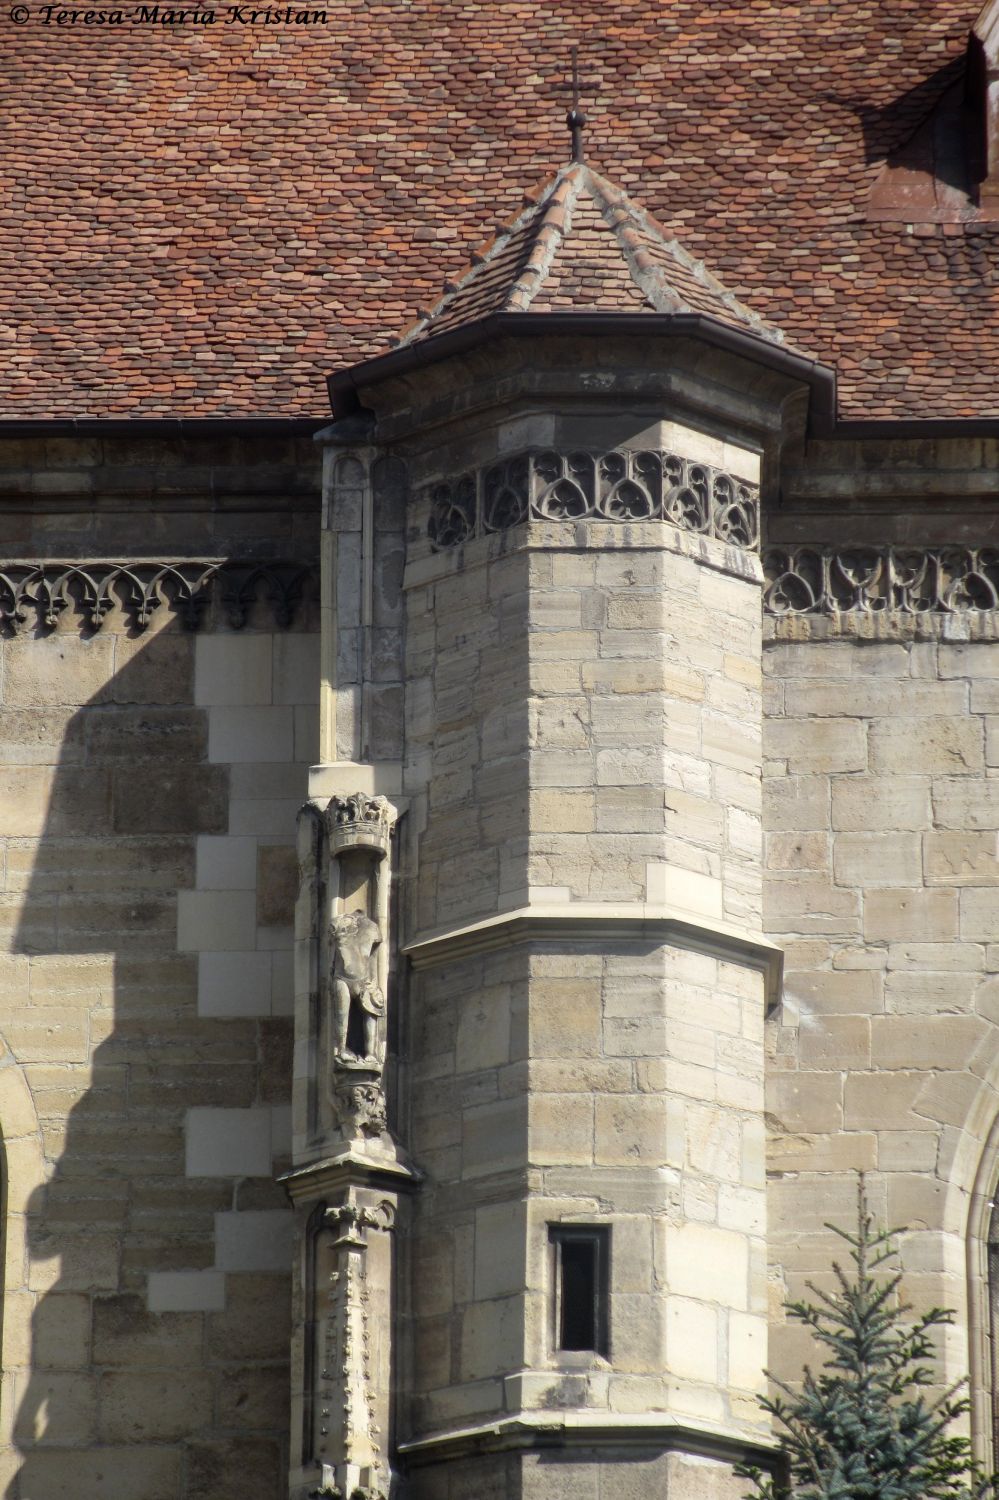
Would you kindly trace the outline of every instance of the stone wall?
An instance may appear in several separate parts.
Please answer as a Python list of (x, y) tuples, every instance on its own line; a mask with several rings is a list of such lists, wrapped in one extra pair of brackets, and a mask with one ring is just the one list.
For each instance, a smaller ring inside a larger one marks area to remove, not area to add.
[(769, 716), (766, 722), (767, 866), (765, 909), (768, 931), (786, 950), (785, 1000), (772, 1032), (769, 1083), (773, 1186), (771, 1256), (775, 1270), (773, 1360), (786, 1375), (798, 1371), (809, 1341), (780, 1316), (780, 1297), (802, 1295), (806, 1276), (825, 1285), (835, 1245), (823, 1222), (850, 1223), (855, 1212), (856, 1172), (867, 1171), (873, 1210), (881, 1221), (906, 1228), (901, 1240), (906, 1294), (917, 1308), (955, 1307), (959, 1317), (942, 1350), (948, 1379), (973, 1370), (980, 1394), (984, 1372), (982, 1242), (999, 1164), (986, 1144), (998, 1107), (997, 919), (999, 915), (999, 743), (997, 737), (999, 645), (963, 640), (960, 619), (942, 627), (939, 616), (835, 630), (822, 618), (772, 623), (765, 657)]
[[(684, 1422), (743, 1443), (767, 1433), (756, 1399), (766, 1358), (766, 1266), (763, 1095), (764, 982), (753, 941), (761, 903), (759, 580), (755, 559), (713, 540), (693, 539), (662, 523), (533, 522), (515, 535), (475, 538), (453, 553), (417, 556), (407, 565), (407, 756), (404, 785), (411, 840), (404, 945), (415, 963), (405, 1000), (403, 1144), (424, 1176), (412, 1205), (404, 1282), (413, 1335), (402, 1377), (402, 1446), (498, 1419), (544, 1424), (568, 1408), (592, 1424)], [(611, 1232), (610, 1353), (569, 1358), (553, 1344), (554, 1290), (550, 1225), (605, 1225)], [(602, 1464), (580, 1455), (581, 1484), (596, 1483)], [(440, 1494), (444, 1478), (415, 1473), (419, 1493)], [(631, 1467), (608, 1465), (632, 1484), (646, 1459), (632, 1452)], [(561, 924), (548, 940), (528, 928), (534, 918)]]
[[(618, 942), (606, 953), (578, 941), (444, 965), (420, 977), (413, 993), (412, 1075), (413, 1111), (409, 1148), (428, 1176), (418, 1201), (412, 1260), (413, 1345), (410, 1426), (416, 1433), (491, 1413), (583, 1408), (615, 1414), (660, 1412), (721, 1426), (758, 1421), (754, 1398), (766, 1349), (763, 1130), (761, 1116), (762, 980), (739, 966), (650, 941)], [(568, 1368), (551, 1347), (552, 1285), (548, 1224), (561, 1222), (611, 1225), (610, 1357)]]
[(456, 553), (419, 558), (407, 568), (406, 790), (419, 877), (407, 937), (525, 905), (530, 900), (674, 903), (717, 921), (754, 928), (760, 919), (760, 756), (759, 581), (754, 560), (718, 542), (694, 541), (661, 524), (537, 523), (515, 540), (499, 536), (472, 541)]
[[(0, 1121), (6, 1162), (6, 1277), (3, 1316), (3, 1424), (0, 1471), (8, 1500), (101, 1500), (113, 1493), (135, 1500), (277, 1500), (286, 1482), (290, 1210), (273, 1174), (289, 1150), (295, 817), (317, 749), (318, 609), (302, 598), (287, 629), (276, 624), (277, 575), (250, 588), (239, 610), (222, 575), (199, 589), (203, 559), (308, 557), (306, 515), (315, 534), (315, 494), (296, 503), (269, 492), (274, 470), (235, 463), (236, 439), (228, 443), (231, 510), (224, 499), (222, 440), (206, 470), (168, 442), (76, 440), (1, 448), (7, 555), (60, 564), (29, 580), (24, 567), (0, 567), (0, 609), (15, 607), (7, 586), (27, 585), (0, 645), (0, 783), (4, 932)], [(143, 629), (137, 593), (154, 577), (149, 557), (176, 559), (178, 568), (151, 588), (160, 601)], [(89, 581), (109, 588), (99, 630)], [(191, 581), (200, 628), (186, 628)], [(116, 579), (93, 557), (130, 565)], [(53, 625), (46, 624), (45, 583), (54, 588)], [(162, 496), (151, 511), (135, 490)]]

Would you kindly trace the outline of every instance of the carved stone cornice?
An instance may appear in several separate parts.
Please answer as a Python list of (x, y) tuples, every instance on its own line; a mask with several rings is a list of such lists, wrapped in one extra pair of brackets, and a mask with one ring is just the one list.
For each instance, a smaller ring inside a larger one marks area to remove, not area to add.
[(448, 550), (474, 538), (507, 530), (527, 520), (589, 520), (622, 523), (656, 520), (745, 549), (756, 549), (759, 539), (759, 487), (712, 467), (657, 450), (561, 453), (549, 450), (525, 452), (431, 487), (428, 535), (434, 551)]
[(214, 599), (219, 601), (227, 623), (236, 630), (245, 626), (252, 606), (260, 600), (269, 606), (276, 627), (289, 628), (304, 600), (318, 595), (318, 566), (298, 561), (236, 561), (221, 559), (148, 560), (137, 561), (11, 562), (0, 568), (0, 632), (11, 636), (31, 621), (42, 628), (53, 629), (65, 611), (79, 615), (85, 628), (97, 631), (111, 612), (121, 608), (133, 629), (145, 630), (157, 608), (174, 610), (188, 629), (198, 629)]
[(868, 617), (891, 612), (907, 616), (988, 614), (999, 609), (999, 547), (944, 547), (860, 546), (837, 547), (805, 546), (763, 548), (762, 561), (765, 581), (763, 596), (765, 613), (776, 616), (849, 614)]

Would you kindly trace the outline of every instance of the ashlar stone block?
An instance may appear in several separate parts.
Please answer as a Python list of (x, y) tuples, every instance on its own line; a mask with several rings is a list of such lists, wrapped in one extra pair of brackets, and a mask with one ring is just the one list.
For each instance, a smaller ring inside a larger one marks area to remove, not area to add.
[(185, 1127), (186, 1147), (186, 1174), (193, 1177), (242, 1176), (270, 1176), (272, 1170), (271, 1147), (272, 1112), (269, 1107), (248, 1109), (193, 1108), (188, 1110)]
[(58, 632), (44, 638), (25, 637), (4, 642), (3, 702), (12, 707), (50, 707), (58, 705), (78, 705), (105, 699), (108, 692), (107, 685), (113, 677), (113, 636), (101, 634), (86, 638)]
[(199, 1430), (212, 1426), (214, 1383), (210, 1374), (194, 1371), (186, 1371), (182, 1379), (166, 1373), (147, 1374), (132, 1371), (124, 1373), (107, 1373), (100, 1380), (100, 1439), (108, 1443), (161, 1443), (186, 1439)]
[(272, 700), (272, 639), (268, 634), (206, 634), (197, 636), (195, 647), (195, 701), (198, 705), (241, 706), (270, 704)]
[(527, 1220), (526, 1205), (522, 1203), (487, 1204), (475, 1211), (474, 1294), (476, 1300), (484, 1301), (527, 1291), (526, 1266)]
[(44, 1496), (46, 1500), (105, 1500), (109, 1493), (129, 1496), (131, 1500), (170, 1500), (180, 1495), (182, 1451), (180, 1447), (137, 1445), (125, 1447), (106, 1447), (91, 1451), (37, 1449), (26, 1456), (19, 1472), (22, 1494)]
[(767, 1360), (768, 1332), (766, 1319), (759, 1316), (738, 1312), (731, 1312), (728, 1316), (728, 1362), (727, 1369), (728, 1383), (732, 1386), (757, 1393), (762, 1391), (766, 1384), (764, 1372)]
[(929, 1072), (938, 1069), (962, 1070), (966, 1068), (988, 1028), (988, 1023), (979, 1017), (966, 1015), (910, 1016), (901, 1021), (894, 1016), (874, 1017), (871, 1022), (872, 1038), (872, 1060), (874, 1068), (895, 1069), (919, 1069)]
[(835, 837), (833, 860), (834, 878), (838, 884), (851, 887), (913, 887), (922, 884), (922, 853), (919, 836), (915, 834), (866, 833), (840, 833)]
[(530, 1052), (533, 1057), (596, 1058), (601, 1056), (602, 993), (599, 979), (536, 978), (531, 985), (530, 1026)]
[(925, 1117), (915, 1107), (926, 1079), (919, 1072), (905, 1071), (892, 1072), (874, 1071), (867, 1073), (853, 1073), (846, 1076), (844, 1088), (844, 1125), (851, 1130), (910, 1130), (925, 1126)]
[(850, 1069), (865, 1069), (870, 1066), (871, 1052), (871, 1020), (866, 1016), (811, 1015), (806, 1012), (800, 1026), (798, 1055), (802, 1066), (817, 1070), (831, 1069), (838, 1072)]
[(744, 1235), (705, 1224), (687, 1223), (667, 1228), (666, 1234), (666, 1275), (669, 1294), (707, 1303), (715, 1303), (742, 1310), (747, 1308), (748, 1290), (748, 1246)]
[(943, 776), (932, 778), (932, 799), (934, 822), (937, 828), (967, 833), (979, 830), (992, 832), (999, 827), (999, 779), (984, 780), (979, 777), (963, 776)]
[[(764, 807), (764, 824), (768, 832), (789, 831), (794, 834), (815, 831), (825, 835), (829, 825), (830, 782), (828, 776), (820, 775), (782, 776), (776, 778), (765, 778), (763, 787)], [(927, 793), (927, 824), (929, 810)]]
[(588, 1166), (594, 1159), (594, 1101), (586, 1095), (573, 1093), (532, 1095), (528, 1101), (528, 1126), (527, 1159), (532, 1165), (545, 1166), (572, 1165)]
[(666, 1157), (666, 1113), (661, 1099), (647, 1096), (614, 1096), (596, 1099), (595, 1137), (594, 1158), (598, 1164), (622, 1166), (662, 1162)]
[(178, 895), (177, 946), (182, 951), (245, 951), (256, 947), (256, 895), (249, 891), (179, 891)]
[(960, 717), (916, 718), (901, 717), (872, 723), (870, 734), (871, 766), (875, 772), (900, 775), (919, 773), (957, 774), (980, 770), (984, 764), (984, 749), (981, 721), (964, 714)]
[(940, 832), (923, 834), (924, 879), (927, 885), (974, 886), (986, 886), (999, 885), (999, 836), (995, 832), (969, 833)]
[(786, 758), (789, 774), (808, 774), (864, 771), (867, 767), (867, 750), (866, 727), (860, 720), (817, 720), (787, 718), (770, 722), (766, 727), (766, 754), (773, 758)]
[[(873, 777), (838, 777), (833, 780), (831, 822), (833, 830), (860, 832), (920, 830), (932, 828), (931, 783), (927, 775), (882, 775)], [(914, 766), (912, 770), (926, 769)]]
[[(950, 890), (932, 890), (884, 891), (872, 890), (864, 896), (864, 936), (868, 941), (903, 940), (944, 941), (958, 936), (958, 893)], [(971, 917), (971, 928), (961, 936), (980, 936), (975, 928), (975, 919)], [(978, 893), (966, 892), (967, 897)]]
[(960, 892), (960, 927), (962, 940), (994, 940), (999, 930), (999, 889), (971, 887)]
[(214, 763), (251, 762), (287, 762), (294, 757), (294, 718), (292, 708), (260, 705), (244, 706), (222, 705), (209, 708), (208, 759)]

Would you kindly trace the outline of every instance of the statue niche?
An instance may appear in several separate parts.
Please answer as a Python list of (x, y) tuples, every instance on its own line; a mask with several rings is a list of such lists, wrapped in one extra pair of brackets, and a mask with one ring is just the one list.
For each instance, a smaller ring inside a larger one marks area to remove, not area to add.
[(389, 909), (391, 840), (397, 812), (385, 798), (358, 793), (330, 799), (325, 815), (330, 860), (326, 972), (327, 997), (325, 1027), (331, 1100), (339, 1129), (352, 1138), (379, 1136), (386, 1128), (384, 1084), (389, 956)]

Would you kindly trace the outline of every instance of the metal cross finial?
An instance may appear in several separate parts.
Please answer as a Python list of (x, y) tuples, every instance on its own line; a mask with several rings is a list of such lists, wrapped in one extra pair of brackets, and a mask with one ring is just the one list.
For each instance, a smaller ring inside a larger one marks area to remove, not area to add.
[(574, 45), (571, 49), (572, 67), (572, 80), (573, 96), (572, 107), (567, 114), (566, 120), (571, 136), (571, 159), (573, 163), (580, 163), (584, 161), (583, 148), (583, 130), (587, 122), (585, 115), (579, 108), (578, 48)]

